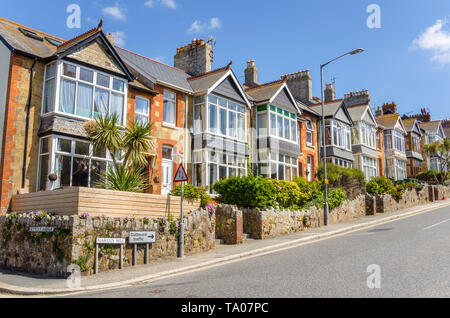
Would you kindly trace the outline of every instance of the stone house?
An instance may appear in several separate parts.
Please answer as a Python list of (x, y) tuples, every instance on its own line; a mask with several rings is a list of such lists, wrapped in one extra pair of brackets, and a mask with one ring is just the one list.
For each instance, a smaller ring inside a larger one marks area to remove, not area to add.
[(396, 180), (403, 180), (407, 178), (407, 161), (405, 143), (405, 137), (407, 134), (401, 118), (396, 109), (396, 103), (384, 104), (382, 107), (382, 111), (377, 111), (376, 116), (377, 124), (384, 128), (384, 140), (385, 162), (385, 175), (390, 178)]
[(422, 171), (423, 163), (424, 159), (422, 155), (422, 141), (421, 143), (422, 135), (422, 130), (419, 125), (419, 122), (414, 118), (407, 118), (402, 120), (405, 127), (407, 134), (405, 138), (406, 145), (407, 167), (407, 172), (408, 178), (414, 178)]
[(354, 168), (361, 170), (364, 174), (368, 182), (372, 177), (376, 177), (382, 175), (383, 163), (383, 153), (379, 151), (377, 144), (378, 126), (370, 106), (370, 96), (367, 90), (345, 94), (344, 99), (349, 113), (353, 121), (352, 136), (352, 149), (355, 160)]
[[(430, 144), (434, 142), (441, 143), (446, 136), (440, 120), (434, 120), (436, 121), (421, 122), (419, 125), (422, 130), (423, 134), (423, 144)], [(441, 172), (443, 168), (440, 164), (440, 160), (439, 159), (441, 155), (437, 154), (430, 157), (427, 163), (428, 169), (432, 169)]]

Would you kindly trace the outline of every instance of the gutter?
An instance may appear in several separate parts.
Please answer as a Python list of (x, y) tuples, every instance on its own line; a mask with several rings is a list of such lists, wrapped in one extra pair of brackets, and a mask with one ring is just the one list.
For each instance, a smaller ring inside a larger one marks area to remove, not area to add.
[(34, 73), (34, 68), (37, 62), (38, 58), (34, 56), (34, 61), (32, 66), (30, 70), (30, 76), (29, 91), (27, 104), (26, 108), (27, 112), (26, 119), (25, 136), (24, 147), (24, 155), (23, 159), (22, 176), (22, 180), (21, 189), (25, 188), (26, 170), (27, 157), (28, 137), (29, 126), (30, 116), (31, 105), (32, 93), (32, 89)]

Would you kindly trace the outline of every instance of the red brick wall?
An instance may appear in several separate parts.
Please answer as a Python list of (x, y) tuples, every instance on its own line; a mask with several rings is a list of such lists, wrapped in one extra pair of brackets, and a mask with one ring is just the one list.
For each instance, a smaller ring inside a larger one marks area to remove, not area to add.
[(318, 139), (318, 135), (317, 118), (314, 116), (304, 112), (302, 116), (304, 119), (308, 118), (312, 121), (314, 129), (313, 136), (313, 147), (307, 145), (307, 135), (306, 122), (300, 122), (300, 142), (301, 150), (303, 155), (299, 157), (299, 175), (307, 179), (307, 168), (308, 156), (311, 156), (313, 159), (313, 165), (312, 169), (313, 181), (317, 172), (318, 166), (318, 147), (317, 143)]

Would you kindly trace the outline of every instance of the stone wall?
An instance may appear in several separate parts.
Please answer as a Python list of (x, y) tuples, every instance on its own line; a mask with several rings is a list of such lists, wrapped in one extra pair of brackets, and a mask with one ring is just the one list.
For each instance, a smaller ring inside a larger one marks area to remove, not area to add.
[(366, 199), (365, 195), (359, 195), (353, 200), (348, 200), (344, 201), (342, 205), (331, 210), (329, 214), (329, 224), (335, 224), (347, 222), (355, 220), (366, 216)]
[[(169, 220), (165, 218), (155, 219), (134, 219), (122, 218), (63, 216), (47, 216), (39, 222), (35, 216), (22, 214), (18, 216), (11, 214), (0, 218), (0, 232), (1, 236), (0, 257), (0, 266), (31, 273), (44, 274), (51, 276), (66, 276), (67, 267), (71, 264), (77, 264), (85, 274), (93, 274), (95, 258), (95, 242), (97, 237), (118, 238), (128, 238), (130, 231), (155, 231), (157, 235), (156, 242), (149, 247), (149, 262), (168, 257), (177, 257), (178, 221)], [(201, 209), (193, 212), (185, 218), (185, 254), (189, 255), (207, 251), (215, 247), (215, 215)], [(115, 245), (99, 245), (99, 272), (119, 269), (119, 253), (120, 247)], [(48, 226), (56, 228), (54, 233), (39, 233), (33, 234), (29, 232), (29, 226)], [(133, 246), (126, 243), (124, 250), (124, 266), (131, 266)], [(137, 265), (144, 263), (144, 253), (145, 245), (138, 246)]]
[(234, 206), (228, 205), (223, 205), (216, 208), (216, 237), (224, 240), (224, 243), (229, 244), (241, 244), (243, 239), (243, 214), (241, 210)]

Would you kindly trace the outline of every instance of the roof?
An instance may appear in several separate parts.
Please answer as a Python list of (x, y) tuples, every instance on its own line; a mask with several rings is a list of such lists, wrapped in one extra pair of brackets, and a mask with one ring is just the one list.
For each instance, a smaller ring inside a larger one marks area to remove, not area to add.
[(229, 67), (226, 67), (218, 69), (196, 76), (195, 76), (188, 78), (188, 82), (194, 93), (198, 93), (206, 91), (220, 80), (230, 69)]
[(413, 131), (414, 130), (414, 126), (417, 121), (415, 118), (406, 118), (408, 119), (403, 119), (403, 123), (406, 131), (409, 132)]
[(376, 119), (377, 124), (384, 127), (384, 129), (394, 129), (397, 123), (400, 118), (400, 115), (398, 114), (387, 114), (385, 115), (377, 116)]
[(284, 84), (284, 81), (280, 80), (277, 81), (268, 83), (253, 87), (246, 89), (246, 93), (252, 97), (256, 102), (260, 102), (269, 101), (280, 89)]
[(428, 133), (433, 134), (437, 134), (438, 132), (439, 126), (441, 125), (441, 121), (437, 120), (439, 121), (434, 121), (419, 123), (419, 126)]
[(354, 122), (359, 121), (361, 120), (367, 110), (367, 108), (370, 106), (365, 105), (361, 105), (359, 106), (355, 106), (347, 107), (347, 109), (351, 117)]
[[(58, 45), (62, 44), (65, 40), (17, 23), (4, 18), (0, 17), (0, 39), (11, 49), (27, 55), (37, 56), (39, 58), (44, 59), (50, 57), (56, 53)], [(32, 37), (25, 35), (20, 28), (30, 31), (36, 35)]]
[[(330, 102), (324, 104), (324, 113), (325, 117), (327, 117), (334, 116), (343, 103), (343, 100), (341, 99), (339, 100), (337, 100)], [(322, 105), (313, 105), (309, 107), (316, 112), (321, 116), (322, 116)]]
[(180, 69), (170, 66), (160, 62), (138, 54), (116, 46), (115, 47), (118, 53), (127, 65), (134, 69), (154, 83), (158, 81), (177, 87), (190, 92), (193, 90), (187, 80), (191, 76)]

